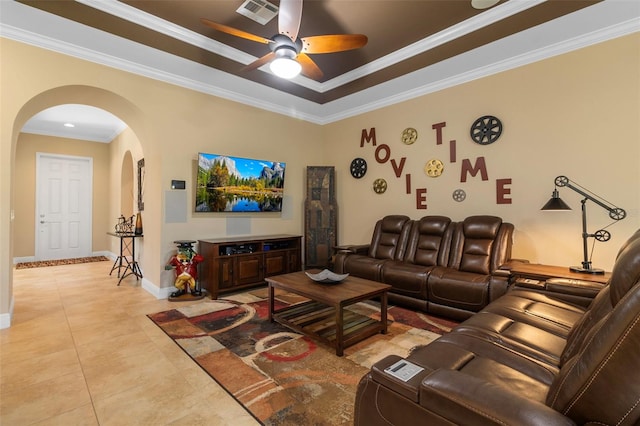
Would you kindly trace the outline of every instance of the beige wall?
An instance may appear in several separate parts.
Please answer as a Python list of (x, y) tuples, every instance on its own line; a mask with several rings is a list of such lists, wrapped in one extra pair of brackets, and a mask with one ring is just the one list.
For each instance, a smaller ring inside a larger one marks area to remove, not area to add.
[[(118, 219), (122, 214), (127, 218), (138, 212), (137, 170), (138, 161), (145, 157), (139, 140), (136, 135), (131, 129), (127, 128), (110, 143), (108, 156), (110, 170), (109, 174), (110, 180), (107, 186), (110, 202), (107, 209), (109, 217), (108, 227), (105, 231), (114, 231)], [(141, 263), (146, 262), (144, 249), (145, 240), (139, 238), (136, 242), (136, 251)], [(120, 239), (113, 237), (109, 237), (108, 246), (110, 252), (119, 254)]]
[[(385, 214), (402, 213), (417, 219), (426, 214), (444, 214), (458, 220), (472, 214), (496, 214), (517, 225), (515, 255), (534, 261), (557, 264), (576, 264), (581, 260), (579, 196), (566, 188), (560, 195), (575, 208), (570, 214), (542, 213), (538, 209), (550, 197), (554, 177), (562, 173), (627, 210), (629, 217), (611, 227), (612, 241), (595, 245), (594, 265), (610, 269), (618, 245), (638, 227), (639, 195), (640, 58), (637, 48), (640, 36), (636, 34), (473, 82), (322, 127), (0, 38), (1, 57), (0, 188), (0, 314), (8, 314), (12, 295), (11, 261), (19, 247), (14, 241), (18, 224), (11, 225), (11, 210), (17, 207), (16, 161), (12, 158), (23, 122), (42, 109), (61, 103), (83, 103), (104, 109), (123, 119), (131, 128), (109, 145), (108, 225), (109, 229), (120, 212), (121, 165), (126, 153), (131, 153), (134, 162), (145, 157), (146, 169), (144, 225), (141, 259), (147, 285), (169, 288), (173, 280), (163, 269), (176, 239), (212, 237), (239, 234), (303, 233), (304, 171), (307, 165), (336, 165), (339, 202), (339, 239), (342, 244), (368, 242), (374, 221)], [(280, 215), (200, 215), (192, 212), (194, 162), (199, 151), (277, 160), (287, 162), (285, 211)], [(484, 147), (471, 142), (468, 135), (470, 123), (486, 113), (498, 116), (504, 122), (504, 133), (496, 143)], [(187, 222), (165, 223), (165, 202), (172, 179), (187, 180)], [(371, 144), (360, 147), (361, 130), (375, 128), (378, 146), (386, 144), (397, 164), (406, 157), (402, 175), (397, 179), (390, 161), (378, 164)], [(486, 160), (488, 180), (470, 177), (466, 183), (460, 183), (460, 168), (464, 158), (475, 162), (479, 156)], [(370, 165), (366, 177), (355, 181), (347, 171), (353, 157), (364, 157)], [(423, 172), (424, 163), (433, 157), (443, 160), (446, 172), (439, 178), (427, 178)], [(611, 223), (602, 209), (591, 204), (588, 217), (592, 231)], [(510, 179), (510, 204), (496, 204), (496, 179)], [(419, 139), (413, 146), (400, 143), (401, 132), (409, 126), (418, 129)], [(380, 177), (387, 179), (390, 188), (382, 196), (371, 192), (371, 181)], [(436, 145), (432, 124), (445, 122), (443, 145)], [(427, 209), (416, 209), (416, 188), (425, 188)], [(459, 204), (451, 199), (453, 189), (465, 189), (467, 199)], [(406, 174), (411, 174), (412, 193), (406, 194)], [(450, 141), (456, 139), (456, 161), (451, 158)]]
[[(135, 164), (139, 158), (145, 158), (146, 180), (145, 185), (144, 238), (140, 252), (140, 261), (145, 277), (142, 284), (152, 288), (173, 286), (173, 278), (163, 268), (175, 247), (173, 241), (179, 239), (193, 239), (241, 234), (303, 233), (304, 169), (311, 164), (321, 164), (323, 158), (322, 133), (319, 126), (119, 71), (5, 39), (0, 39), (2, 56), (1, 81), (0, 172), (2, 176), (0, 191), (0, 314), (9, 313), (12, 295), (11, 260), (16, 254), (12, 235), (17, 235), (15, 227), (11, 225), (11, 210), (15, 211), (16, 201), (14, 148), (19, 144), (18, 136), (23, 124), (36, 113), (50, 106), (65, 103), (80, 103), (99, 107), (114, 114), (127, 123), (130, 129), (108, 146), (109, 185), (101, 191), (109, 194), (110, 203), (106, 227), (110, 229), (120, 213), (121, 164), (125, 154), (130, 151)], [(194, 215), (191, 201), (186, 207), (186, 223), (164, 223), (165, 197), (172, 179), (187, 180), (187, 199), (192, 200), (194, 162), (199, 151), (282, 161), (287, 163), (287, 177), (285, 185), (285, 206), (282, 214), (228, 216), (219, 214)]]
[[(555, 176), (564, 175), (627, 211), (628, 217), (608, 228), (612, 235), (610, 242), (596, 243), (593, 261), (595, 267), (611, 269), (618, 246), (639, 228), (640, 188), (640, 35), (636, 34), (526, 66), (326, 126), (325, 140), (328, 163), (337, 165), (340, 243), (364, 243), (369, 241), (374, 221), (385, 214), (405, 214), (413, 218), (429, 215), (445, 215), (459, 221), (471, 214), (494, 214), (516, 225), (514, 255), (535, 262), (560, 265), (579, 265), (582, 255), (580, 195), (567, 188), (560, 189), (560, 197), (574, 209), (570, 212), (540, 212), (541, 208), (551, 196)], [(500, 138), (492, 145), (480, 145), (472, 141), (469, 134), (470, 125), (482, 115), (494, 115), (502, 120), (504, 130)], [(613, 223), (602, 207), (587, 202), (589, 233)], [(478, 157), (484, 157), (489, 180), (483, 181), (480, 174), (461, 182), (462, 162), (468, 158), (473, 165)], [(354, 157), (363, 157), (370, 166), (366, 176), (359, 180), (350, 177), (348, 167)], [(374, 150), (380, 149), (378, 159), (384, 160), (382, 144), (387, 145), (399, 169), (401, 158), (407, 158), (401, 176), (397, 178), (391, 162), (378, 163)], [(496, 204), (497, 179), (510, 179), (510, 204)], [(438, 178), (427, 177), (423, 171), (424, 164), (434, 158), (444, 161), (444, 173)], [(407, 146), (401, 142), (401, 134), (406, 127), (414, 127), (419, 135), (416, 143)], [(362, 130), (376, 129), (377, 148), (369, 143), (360, 148)], [(381, 196), (372, 191), (372, 182), (377, 178), (387, 179), (389, 189)], [(426, 188), (426, 209), (417, 209), (416, 188)], [(432, 125), (445, 122), (442, 145), (438, 145)], [(453, 201), (452, 194), (455, 189), (464, 189), (467, 198), (462, 202)], [(456, 161), (451, 161), (450, 140), (456, 140)], [(411, 175), (412, 192), (406, 195), (406, 173)]]
[(111, 201), (102, 189), (108, 187), (109, 177), (109, 145), (104, 143), (90, 142), (71, 139), (50, 137), (39, 135), (21, 133), (18, 139), (15, 163), (15, 184), (14, 189), (19, 196), (14, 197), (14, 209), (15, 213), (14, 228), (15, 235), (20, 236), (14, 240), (13, 257), (32, 257), (35, 253), (35, 205), (36, 153), (57, 154), (93, 158), (93, 200), (92, 204), (93, 218), (92, 250), (96, 252), (109, 250), (105, 232), (109, 223), (108, 210)]

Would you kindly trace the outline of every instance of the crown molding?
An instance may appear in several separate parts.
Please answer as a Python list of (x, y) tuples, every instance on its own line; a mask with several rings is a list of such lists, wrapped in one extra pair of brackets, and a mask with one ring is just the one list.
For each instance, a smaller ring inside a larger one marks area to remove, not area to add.
[[(320, 93), (324, 93), (356, 80), (372, 73), (394, 65), (431, 49), (545, 2), (547, 0), (536, 0), (518, 1), (512, 0), (484, 12), (388, 55), (333, 79), (321, 83), (302, 76), (292, 79), (291, 82)], [(155, 31), (222, 56), (245, 65), (250, 64), (258, 58), (216, 41), (212, 39), (136, 8), (120, 2), (106, 2), (99, 0), (75, 0), (80, 3)], [(272, 74), (268, 66), (262, 66), (259, 70)]]
[[(318, 124), (327, 124), (415, 98), (424, 95), (619, 37), (640, 31), (640, 7), (632, 0), (607, 0), (546, 24), (541, 25), (387, 82), (322, 105), (317, 104), (254, 82), (177, 57), (14, 2), (0, 1), (0, 36), (81, 59), (244, 104)], [(528, 50), (522, 53), (523, 46)], [(37, 28), (37, 33), (30, 28)]]

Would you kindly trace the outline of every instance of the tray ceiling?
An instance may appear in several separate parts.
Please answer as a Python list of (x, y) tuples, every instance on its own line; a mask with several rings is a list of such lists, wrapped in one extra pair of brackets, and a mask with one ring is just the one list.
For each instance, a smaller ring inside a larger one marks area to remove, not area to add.
[(304, 2), (299, 36), (360, 33), (368, 36), (367, 46), (356, 50), (329, 54), (310, 55), (325, 74), (319, 82), (301, 76), (291, 80), (283, 80), (271, 74), (267, 67), (247, 72), (242, 67), (269, 52), (268, 46), (216, 31), (202, 24), (200, 19), (204, 18), (267, 38), (277, 33), (277, 16), (263, 25), (236, 12), (244, 0), (212, 0), (22, 1), (2, 3), (2, 35), (7, 37), (173, 83), (321, 124), (334, 121), (497, 72), (639, 30), (640, 6), (633, 0), (548, 0), (502, 0), (489, 9), (476, 9), (468, 0), (358, 0), (309, 0)]

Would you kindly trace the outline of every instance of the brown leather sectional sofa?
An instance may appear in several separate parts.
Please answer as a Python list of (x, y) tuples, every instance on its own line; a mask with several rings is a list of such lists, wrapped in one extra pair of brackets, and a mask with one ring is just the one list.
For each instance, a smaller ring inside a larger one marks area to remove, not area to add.
[[(588, 307), (572, 304), (547, 295), (525, 289), (510, 291), (431, 344), (417, 348), (404, 360), (397, 356), (389, 356), (376, 363), (359, 384), (355, 405), (355, 426), (424, 424), (444, 425), (640, 425), (640, 229), (620, 249), (609, 283), (601, 289)], [(407, 381), (393, 377), (386, 369), (399, 361), (412, 363), (423, 369)]]
[(344, 273), (392, 285), (388, 301), (415, 309), (460, 320), (468, 318), (507, 292), (509, 271), (500, 267), (510, 261), (514, 226), (495, 216), (471, 216), (457, 223), (445, 216), (426, 216), (416, 221), (402, 215), (390, 215), (381, 219), (376, 223), (370, 245), (343, 246), (334, 258), (334, 272)]

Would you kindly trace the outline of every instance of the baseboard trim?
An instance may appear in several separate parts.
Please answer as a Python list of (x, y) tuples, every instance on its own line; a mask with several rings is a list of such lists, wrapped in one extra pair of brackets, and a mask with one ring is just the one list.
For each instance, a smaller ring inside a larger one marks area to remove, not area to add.
[(117, 256), (116, 254), (109, 251), (96, 251), (98, 252), (93, 252), (92, 256), (103, 256), (107, 257), (112, 260), (114, 260), (118, 257)]
[(11, 324), (13, 315), (14, 307), (14, 299), (12, 295), (9, 310), (9, 312), (7, 313), (0, 314), (0, 329), (10, 328)]
[(171, 293), (175, 291), (175, 287), (168, 287), (162, 288), (158, 287), (150, 281), (142, 277), (142, 283), (141, 285), (143, 289), (151, 294), (158, 299), (168, 299)]

